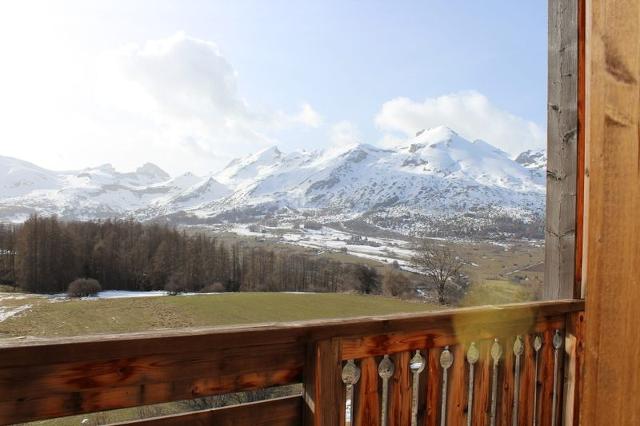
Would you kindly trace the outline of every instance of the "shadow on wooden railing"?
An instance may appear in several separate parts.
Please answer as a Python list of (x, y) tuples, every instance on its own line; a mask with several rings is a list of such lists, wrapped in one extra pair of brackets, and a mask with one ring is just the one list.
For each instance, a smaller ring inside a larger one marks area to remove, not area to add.
[(0, 344), (0, 424), (5, 424), (180, 400), (303, 382), (305, 395), (137, 421), (136, 424), (173, 425), (181, 424), (288, 425), (371, 425), (496, 424), (549, 425), (574, 423), (580, 398), (580, 386), (576, 381), (581, 369), (583, 301), (557, 301), (450, 310), (430, 313), (223, 328), (87, 337)]

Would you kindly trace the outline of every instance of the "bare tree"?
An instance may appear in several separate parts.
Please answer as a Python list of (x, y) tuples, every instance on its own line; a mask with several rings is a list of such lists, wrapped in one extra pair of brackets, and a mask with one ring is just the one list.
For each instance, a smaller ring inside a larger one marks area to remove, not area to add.
[(420, 246), (417, 248), (416, 253), (412, 258), (412, 264), (429, 278), (436, 286), (438, 294), (438, 300), (440, 304), (446, 304), (446, 286), (449, 281), (458, 276), (463, 265), (462, 261), (448, 246), (435, 244), (427, 240), (423, 240)]
[(382, 281), (383, 295), (397, 297), (409, 294), (411, 282), (410, 281), (405, 274), (398, 269), (394, 269), (393, 267), (387, 267), (384, 272)]

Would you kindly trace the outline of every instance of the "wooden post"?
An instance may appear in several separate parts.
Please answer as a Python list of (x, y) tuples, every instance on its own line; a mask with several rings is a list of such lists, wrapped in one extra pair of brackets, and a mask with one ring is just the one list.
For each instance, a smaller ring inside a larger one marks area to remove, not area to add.
[(307, 360), (304, 373), (304, 421), (306, 426), (334, 426), (344, 424), (344, 388), (341, 378), (341, 366), (342, 368), (339, 337), (310, 343), (308, 349)]
[(548, 148), (545, 244), (545, 274), (544, 299), (552, 299), (580, 297), (574, 290), (576, 263), (575, 257), (576, 247), (576, 209), (578, 106), (578, 4), (579, 0), (549, 0), (548, 55), (548, 127), (547, 138)]
[(568, 426), (572, 425), (576, 426), (580, 425), (580, 409), (583, 396), (584, 374), (584, 322), (585, 316), (583, 311), (575, 313), (567, 314), (565, 344), (565, 369), (564, 380), (563, 425)]
[(585, 224), (585, 252), (583, 280), (586, 286), (586, 296), (584, 397), (581, 403), (581, 420), (583, 425), (640, 425), (640, 342), (637, 323), (640, 300), (640, 3), (636, 0), (590, 0), (587, 4), (587, 39), (586, 116), (587, 176), (585, 181), (587, 214)]

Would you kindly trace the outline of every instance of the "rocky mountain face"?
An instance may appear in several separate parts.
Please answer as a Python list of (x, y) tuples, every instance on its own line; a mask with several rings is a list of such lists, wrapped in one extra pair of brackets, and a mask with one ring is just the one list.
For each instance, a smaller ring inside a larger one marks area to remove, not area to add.
[(468, 141), (445, 126), (419, 132), (415, 138), (393, 148), (384, 148), (363, 144), (328, 150), (285, 153), (273, 147), (233, 161), (221, 171), (204, 177), (187, 174), (172, 178), (155, 165), (147, 164), (130, 173), (119, 173), (109, 165), (69, 172), (53, 172), (16, 159), (0, 157), (0, 220), (21, 221), (30, 213), (57, 214), (63, 218), (84, 219), (115, 217), (132, 217), (142, 220), (166, 220), (176, 223), (215, 223), (267, 221), (290, 224), (313, 220), (325, 223), (359, 223), (409, 234), (425, 232), (434, 235), (465, 235), (510, 233), (516, 227), (532, 232), (527, 227), (532, 224), (538, 225), (544, 213), (544, 174), (546, 159), (542, 151), (527, 151), (513, 160), (504, 152), (483, 141)]

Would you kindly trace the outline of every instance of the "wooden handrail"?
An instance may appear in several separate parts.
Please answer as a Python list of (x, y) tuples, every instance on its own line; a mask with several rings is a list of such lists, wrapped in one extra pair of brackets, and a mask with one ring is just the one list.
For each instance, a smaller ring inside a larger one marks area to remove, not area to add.
[(406, 353), (411, 350), (436, 348), (465, 342), (471, 337), (478, 339), (564, 328), (564, 316), (583, 311), (583, 301), (565, 300), (449, 310), (418, 314), (409, 314), (219, 328), (176, 330), (157, 332), (18, 341), (10, 340), (0, 342), (0, 423), (4, 424), (179, 400), (301, 382), (305, 383), (305, 416), (309, 424), (333, 424), (344, 414), (340, 408), (344, 393), (340, 372), (344, 357), (371, 358), (384, 353)]
[(297, 426), (301, 424), (303, 399), (299, 396), (289, 396), (291, 397), (276, 398), (269, 400), (226, 407), (193, 412), (168, 416), (156, 417), (147, 419), (113, 424), (115, 426), (135, 425), (140, 426), (172, 426), (195, 425), (238, 426)]

